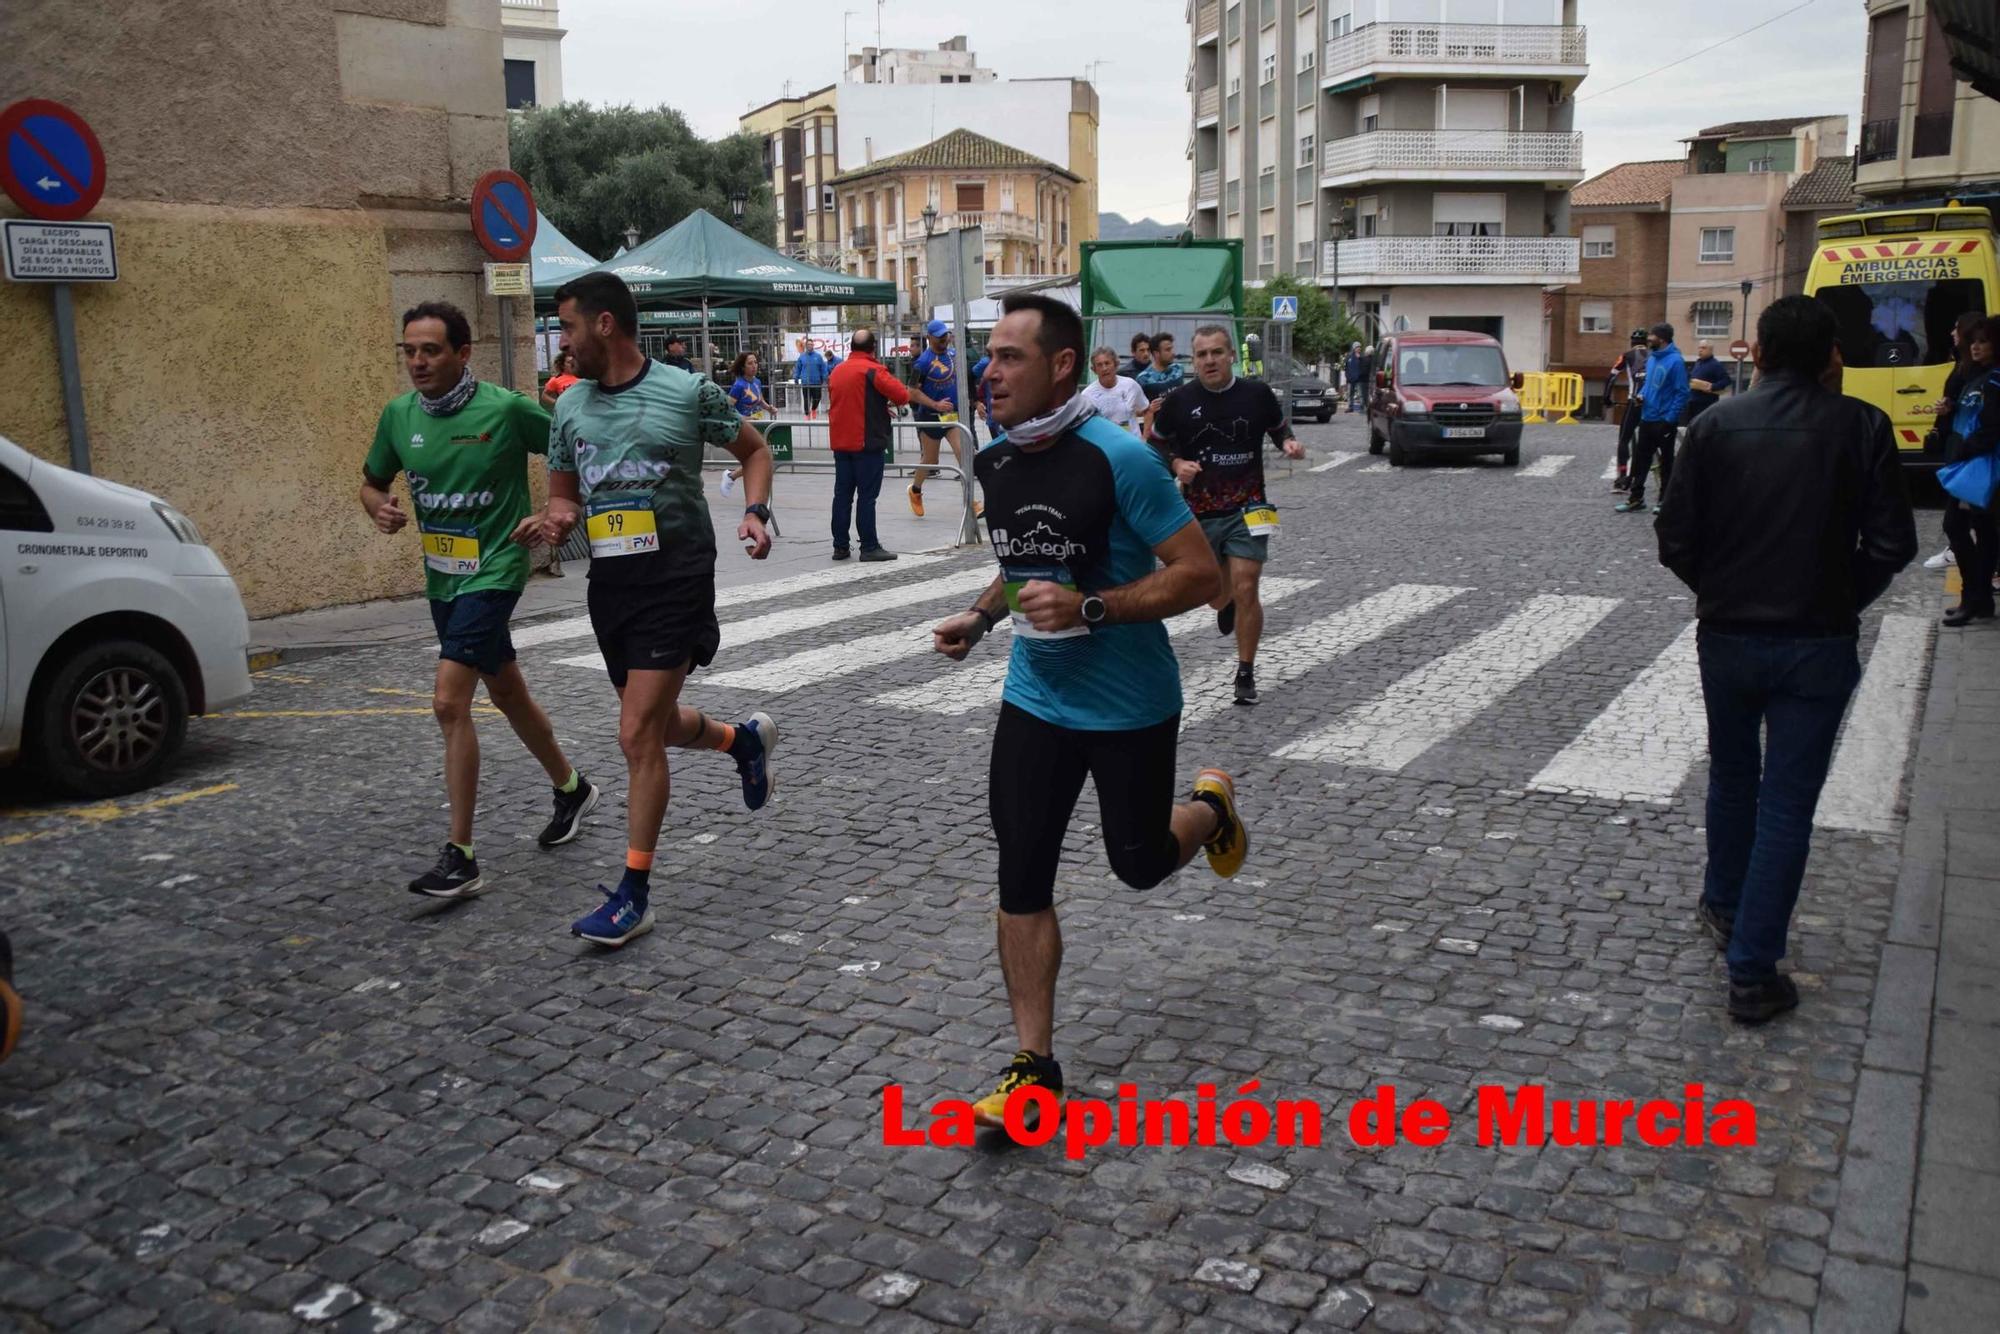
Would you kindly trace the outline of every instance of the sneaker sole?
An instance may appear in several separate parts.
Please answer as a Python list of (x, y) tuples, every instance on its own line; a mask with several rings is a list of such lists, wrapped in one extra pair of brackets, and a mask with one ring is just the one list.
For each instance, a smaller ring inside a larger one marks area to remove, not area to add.
[[(1229, 879), (1239, 873), (1247, 858), (1249, 847), (1247, 828), (1242, 821), (1234, 800), (1233, 779), (1225, 772), (1218, 769), (1202, 769), (1198, 774), (1195, 787), (1197, 792), (1207, 790), (1221, 797), (1228, 819), (1236, 834), (1235, 846), (1227, 853), (1218, 853), (1205, 844), (1204, 849), (1212, 869), (1220, 878)], [(1210, 786), (1203, 787), (1205, 779)]]
[(485, 890), (483, 875), (463, 884), (447, 890), (431, 890), (409, 885), (409, 891), (422, 896), (446, 900), (476, 897)]
[(567, 833), (556, 839), (545, 842), (538, 840), (539, 846), (546, 850), (574, 840), (580, 833), (581, 823), (597, 806), (601, 797), (601, 788), (592, 785), (589, 795), (575, 816)]
[(779, 730), (774, 720), (766, 713), (759, 711), (753, 713), (748, 721), (757, 723), (760, 739), (763, 743), (766, 790), (764, 805), (768, 805), (771, 798), (775, 796), (778, 785), (773, 762), (779, 739)]
[(638, 924), (628, 933), (621, 937), (613, 937), (592, 935), (572, 928), (574, 935), (589, 942), (611, 948), (617, 948), (634, 939), (651, 931), (654, 924), (654, 916), (650, 907)]
[(24, 1005), (20, 997), (8, 982), (0, 979), (0, 1063), (10, 1056), (17, 1044), (22, 1025)]

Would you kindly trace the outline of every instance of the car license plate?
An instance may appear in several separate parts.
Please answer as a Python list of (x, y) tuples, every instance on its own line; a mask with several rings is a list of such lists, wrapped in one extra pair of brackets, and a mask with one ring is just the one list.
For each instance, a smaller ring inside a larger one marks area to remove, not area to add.
[(1442, 427), (1442, 437), (1448, 439), (1483, 439), (1486, 434), (1485, 428), (1478, 426)]

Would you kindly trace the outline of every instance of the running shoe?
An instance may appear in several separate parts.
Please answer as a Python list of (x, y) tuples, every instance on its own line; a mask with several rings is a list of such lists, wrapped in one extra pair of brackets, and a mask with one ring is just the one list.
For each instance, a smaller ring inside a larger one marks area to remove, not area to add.
[(921, 518), (925, 516), (925, 507), (921, 489), (914, 485), (908, 488), (907, 494), (911, 510), (914, 516)]
[(1219, 635), (1228, 636), (1233, 632), (1235, 621), (1236, 611), (1233, 600), (1217, 611), (1216, 616), (1217, 631)]
[(1731, 981), (1727, 1008), (1733, 1020), (1746, 1025), (1760, 1024), (1797, 1007), (1800, 995), (1791, 977), (1780, 974), (1758, 982), (1742, 984)]
[(1700, 926), (1711, 938), (1719, 949), (1726, 950), (1733, 934), (1734, 916), (1720, 913), (1704, 899), (1697, 902), (1697, 918)]
[(775, 721), (765, 712), (757, 712), (744, 722), (737, 724), (736, 739), (730, 751), (739, 771), (746, 808), (754, 812), (764, 807), (775, 788), (775, 778), (772, 763), (779, 736)]
[(22, 1000), (11, 984), (13, 975), (11, 947), (5, 932), (0, 932), (0, 1062), (4, 1062), (15, 1048), (21, 1028), (24, 1008)]
[(1955, 565), (1955, 554), (1948, 548), (1925, 560), (1923, 568), (1933, 571), (1941, 570)]
[(732, 498), (735, 494), (738, 479), (734, 471), (725, 469), (719, 484), (720, 494), (725, 498)]
[(1620, 472), (1612, 482), (1611, 491), (1616, 494), (1627, 492), (1630, 487), (1630, 480), (1629, 475)]
[[(975, 1123), (989, 1127), (1004, 1127), (1007, 1101), (1017, 1090), (1032, 1086), (1045, 1088), (1055, 1093), (1059, 1105), (1064, 1086), (1060, 1064), (1051, 1057), (1040, 1056), (1030, 1051), (1022, 1050), (1016, 1053), (994, 1091), (974, 1103)], [(1029, 1104), (1023, 1114), (1024, 1127), (1031, 1130), (1039, 1124), (1040, 1114), (1037, 1104)]]
[(1643, 498), (1630, 498), (1614, 507), (1614, 512), (1622, 514), (1637, 513), (1646, 513), (1650, 509), (1643, 500)]
[(446, 842), (436, 864), (430, 871), (410, 882), (407, 887), (411, 892), (435, 898), (450, 899), (471, 898), (482, 892), (484, 886), (476, 861), (463, 853), (455, 843)]
[(1259, 694), (1256, 686), (1253, 666), (1249, 664), (1239, 663), (1234, 683), (1234, 703), (1241, 706), (1255, 706), (1259, 701)]
[(572, 934), (597, 944), (615, 948), (651, 930), (654, 924), (654, 916), (649, 906), (640, 906), (626, 889), (609, 890), (600, 885), (599, 890), (605, 894), (605, 900), (596, 911), (572, 923)]
[(576, 791), (567, 794), (557, 789), (554, 793), (554, 812), (550, 821), (538, 837), (538, 845), (545, 849), (567, 843), (578, 835), (582, 818), (596, 808), (601, 796), (601, 791), (580, 775)]
[(1223, 879), (1234, 878), (1246, 861), (1249, 845), (1247, 831), (1236, 809), (1233, 791), (1233, 780), (1221, 769), (1206, 768), (1199, 771), (1194, 787), (1195, 796), (1210, 796), (1220, 808), (1222, 819), (1217, 833), (1203, 846), (1212, 870)]

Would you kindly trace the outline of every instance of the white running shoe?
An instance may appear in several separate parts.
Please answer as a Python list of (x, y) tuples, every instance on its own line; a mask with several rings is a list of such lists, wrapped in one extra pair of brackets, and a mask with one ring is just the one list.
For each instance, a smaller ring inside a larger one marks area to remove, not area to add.
[(732, 498), (735, 494), (738, 478), (735, 471), (726, 469), (719, 483), (720, 494), (725, 498)]
[(1948, 548), (1927, 559), (1924, 563), (1924, 569), (1935, 571), (1955, 565), (1955, 557), (1951, 550)]

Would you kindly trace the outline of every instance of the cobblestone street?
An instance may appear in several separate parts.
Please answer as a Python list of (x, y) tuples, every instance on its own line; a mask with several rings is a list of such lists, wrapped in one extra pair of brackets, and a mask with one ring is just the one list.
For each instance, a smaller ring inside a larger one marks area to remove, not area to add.
[[(1006, 642), (955, 666), (930, 652), (928, 626), (988, 582), (992, 559), (974, 550), (869, 565), (792, 561), (763, 581), (725, 583), (722, 652), (684, 698), (719, 717), (767, 709), (784, 729), (773, 805), (748, 815), (725, 756), (680, 753), (655, 883), (656, 931), (613, 953), (567, 933), (619, 873), (625, 844), (616, 703), (580, 611), (516, 627), (522, 666), (572, 756), (609, 798), (567, 848), (538, 850), (547, 783), (496, 711), (483, 707), (478, 856), (493, 893), (442, 908), (404, 892), (445, 836), (441, 749), (429, 702), (434, 645), (422, 603), (408, 605), (413, 639), (275, 666), (232, 714), (192, 721), (186, 758), (161, 789), (90, 807), (48, 801), (18, 772), (0, 796), (0, 907), (30, 1010), (20, 1052), (0, 1072), (0, 1326), (30, 1330), (991, 1329), (1866, 1331), (1887, 1274), (1901, 1302), (1912, 1202), (1895, 1145), (1916, 1134), (1869, 1093), (1870, 1050), (1890, 1025), (1877, 984), (1897, 911), (1939, 591), (1915, 566), (1863, 617), (1861, 685), (1829, 780), (1788, 959), (1804, 1003), (1761, 1029), (1729, 1022), (1723, 962), (1696, 924), (1706, 765), (1689, 593), (1657, 563), (1650, 521), (1612, 513), (1610, 427), (1530, 427), (1521, 462), (1389, 468), (1347, 416), (1301, 430), (1309, 458), (1270, 470), (1284, 525), (1269, 566), (1259, 708), (1229, 705), (1233, 654), (1204, 610), (1173, 626), (1187, 693), (1179, 764), (1229, 769), (1254, 842), (1243, 876), (1223, 883), (1198, 863), (1143, 894), (1110, 876), (1087, 792), (1065, 852), (1056, 1044), (1072, 1096), (1174, 1098), (1314, 1099), (1328, 1111), (1320, 1146), (1022, 1148), (988, 1136), (972, 1149), (885, 1144), (883, 1088), (900, 1084), (909, 1113), (990, 1091), (1014, 1045), (995, 954), (986, 767)], [(1474, 1140), (1479, 1086), (1540, 1084), (1558, 1098), (1749, 1100), (1755, 1146), (1483, 1147)], [(1447, 1106), (1454, 1130), (1442, 1146), (1357, 1147), (1344, 1111), (1382, 1085)], [(824, 548), (819, 516), (794, 506), (780, 554)], [(1960, 1269), (1993, 1262), (1993, 1215)], [(1945, 1310), (1911, 1329), (1969, 1328)], [(940, 545), (958, 511), (933, 505)]]

